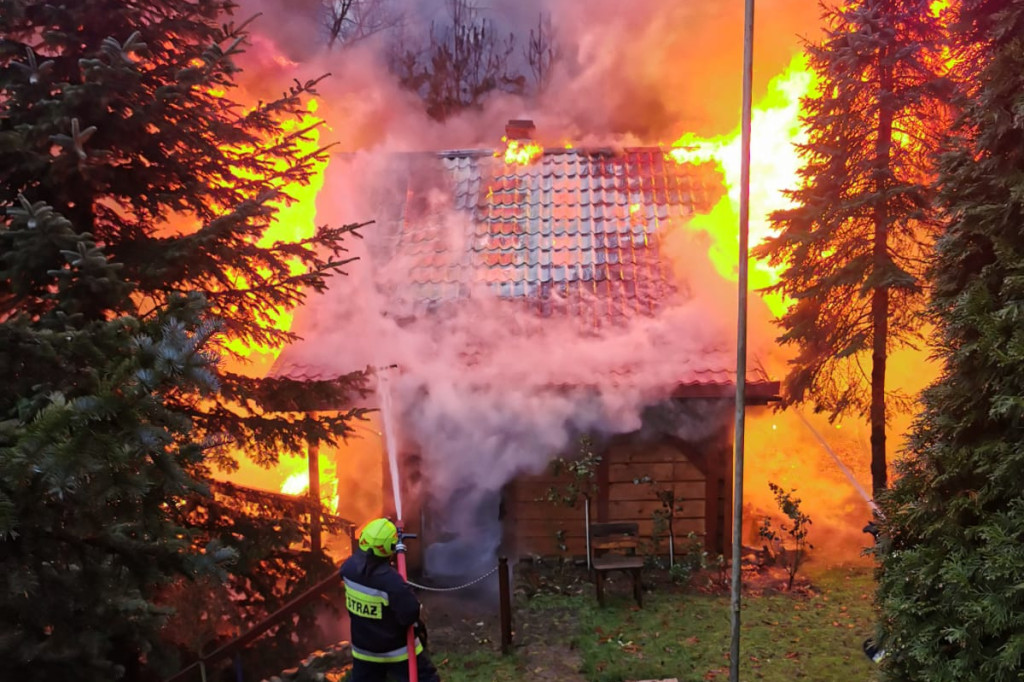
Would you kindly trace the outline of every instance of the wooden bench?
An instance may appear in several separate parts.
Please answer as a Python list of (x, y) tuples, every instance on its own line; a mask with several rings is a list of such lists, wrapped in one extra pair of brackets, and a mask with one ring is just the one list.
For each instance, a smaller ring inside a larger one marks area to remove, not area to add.
[(642, 607), (642, 593), (641, 572), (644, 562), (643, 557), (638, 555), (637, 551), (639, 543), (638, 523), (595, 523), (590, 525), (591, 566), (599, 605), (604, 606), (604, 582), (606, 574), (613, 571), (623, 571), (631, 573), (633, 581), (633, 593), (638, 605)]

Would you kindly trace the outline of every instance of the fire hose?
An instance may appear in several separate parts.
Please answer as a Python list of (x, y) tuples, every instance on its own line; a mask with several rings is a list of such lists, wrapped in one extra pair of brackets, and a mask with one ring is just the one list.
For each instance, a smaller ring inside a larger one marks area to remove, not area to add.
[[(399, 540), (395, 547), (397, 562), (397, 569), (402, 578), (408, 582), (406, 560), (406, 546), (404, 542), (406, 538), (415, 538), (416, 534), (408, 534), (404, 532), (402, 520), (397, 520), (396, 525)], [(418, 671), (416, 659), (416, 640), (415, 625), (410, 625), (407, 634), (408, 663), (409, 671), (409, 678), (410, 682), (418, 682)]]
[[(408, 579), (406, 557), (407, 546), (404, 542), (406, 538), (416, 538), (416, 534), (404, 533), (402, 521), (398, 520), (396, 524), (399, 540), (395, 547), (398, 572), (406, 583), (415, 588), (428, 591), (441, 592), (451, 592), (465, 589), (481, 582), (498, 571), (498, 567), (494, 568), (482, 575), (464, 584), (452, 587), (433, 587), (418, 584)], [(418, 668), (416, 660), (416, 642), (418, 634), (425, 648), (427, 634), (424, 624), (420, 622), (410, 626), (407, 635), (407, 645), (410, 682), (418, 682)]]
[(487, 572), (472, 580), (461, 585), (449, 587), (439, 587), (422, 585), (409, 580), (405, 581), (410, 585), (415, 588), (426, 591), (439, 592), (453, 592), (465, 589), (481, 582), (498, 571), (498, 567), (496, 566)]
[[(879, 528), (874, 518), (884, 519), (884, 515), (876, 503), (867, 493), (850, 470), (830, 446), (823, 436), (817, 431), (799, 410), (794, 410), (797, 416), (814, 436), (826, 452), (833, 460), (852, 485), (867, 503), (872, 512), (873, 517), (861, 531), (871, 535), (876, 545), (879, 541)], [(872, 637), (863, 641), (862, 648), (866, 656), (876, 664), (881, 662), (886, 656), (886, 651)]]

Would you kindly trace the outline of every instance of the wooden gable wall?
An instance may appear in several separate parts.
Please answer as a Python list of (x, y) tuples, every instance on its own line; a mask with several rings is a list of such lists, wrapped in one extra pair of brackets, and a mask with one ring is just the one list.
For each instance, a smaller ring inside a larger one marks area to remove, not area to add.
[[(642, 537), (649, 542), (654, 526), (654, 512), (662, 507), (655, 488), (672, 488), (681, 509), (676, 515), (673, 528), (678, 539), (693, 531), (704, 539), (705, 548), (712, 554), (727, 554), (730, 545), (731, 473), (731, 430), (724, 424), (713, 437), (697, 443), (688, 443), (666, 435), (654, 440), (639, 438), (636, 433), (613, 438), (604, 451), (595, 482), (597, 489), (591, 501), (590, 516), (592, 522), (617, 521), (637, 522)], [(521, 476), (508, 485), (505, 492), (504, 545), (510, 554), (520, 557), (532, 555), (582, 557), (586, 554), (584, 504), (581, 498), (574, 508), (548, 501), (548, 491), (553, 487), (563, 487), (571, 480), (568, 475), (555, 476), (549, 471), (539, 475)], [(646, 476), (654, 480), (656, 485), (633, 482)], [(661, 553), (667, 553), (667, 536), (661, 542)]]

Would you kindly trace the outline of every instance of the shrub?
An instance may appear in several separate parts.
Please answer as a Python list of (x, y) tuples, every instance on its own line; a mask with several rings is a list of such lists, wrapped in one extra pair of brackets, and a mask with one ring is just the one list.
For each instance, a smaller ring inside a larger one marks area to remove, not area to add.
[(812, 522), (810, 517), (800, 510), (801, 499), (792, 496), (797, 490), (786, 491), (776, 484), (770, 482), (769, 486), (775, 496), (775, 500), (780, 510), (789, 520), (789, 524), (780, 524), (777, 531), (770, 517), (766, 518), (759, 530), (759, 535), (767, 542), (767, 546), (773, 557), (778, 559), (786, 569), (789, 577), (786, 589), (792, 589), (795, 577), (806, 556), (806, 551), (814, 546), (807, 542), (808, 528)]

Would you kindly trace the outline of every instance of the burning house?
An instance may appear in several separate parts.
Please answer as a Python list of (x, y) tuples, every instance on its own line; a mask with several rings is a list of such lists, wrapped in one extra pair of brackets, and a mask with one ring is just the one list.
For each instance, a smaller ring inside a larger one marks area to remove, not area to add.
[[(506, 148), (355, 156), (337, 159), (344, 193), (334, 199), (353, 220), (370, 216), (360, 266), (328, 293), (311, 301), (295, 322), (303, 341), (286, 349), (272, 370), (281, 375), (311, 378), (365, 367), (391, 367), (381, 374), (382, 441), (392, 452), (394, 468), (383, 451), (372, 476), (365, 458), (358, 465), (370, 485), (399, 486), (394, 506), (390, 489), (381, 498), (418, 533), (425, 569), (436, 574), (466, 575), (490, 563), (497, 548), (515, 555), (584, 552), (583, 507), (553, 503), (549, 492), (567, 481), (551, 472), (551, 461), (575, 459), (586, 436), (600, 462), (589, 475), (591, 521), (635, 521), (649, 538), (665, 491), (672, 491), (674, 534), (697, 533), (712, 553), (728, 551), (735, 350), (731, 320), (735, 291), (707, 262), (706, 249), (685, 227), (694, 215), (708, 212), (723, 193), (720, 173), (710, 164), (677, 163), (659, 147), (544, 149), (529, 139), (532, 123), (512, 120), (506, 131)], [(746, 377), (749, 401), (763, 404), (776, 396), (780, 385), (759, 373)]]
[[(341, 517), (359, 520), (393, 506), (386, 443), (397, 451), (405, 520), (454, 563), (503, 547), (518, 554), (582, 552), (582, 502), (573, 507), (546, 501), (561, 481), (551, 480), (552, 461), (577, 455), (587, 433), (602, 461), (592, 477), (592, 520), (636, 520), (645, 533), (653, 531), (659, 493), (678, 490), (674, 531), (700, 533), (712, 552), (727, 545), (735, 344), (739, 156), (739, 13), (735, 6), (642, 1), (623, 12), (617, 3), (529, 2), (488, 6), (487, 20), (526, 37), (540, 9), (549, 10), (563, 50), (546, 89), (526, 97), (501, 93), (440, 122), (424, 115), (423, 101), (399, 86), (388, 69), (387, 41), (365, 41), (343, 52), (317, 50), (316, 30), (290, 2), (244, 1), (268, 18), (243, 72), (253, 103), (274, 83), (331, 72), (296, 124), (309, 153), (327, 143), (346, 149), (321, 166), (309, 185), (286, 187), (295, 202), (282, 208), (270, 238), (293, 242), (313, 235), (316, 225), (374, 222), (348, 243), (358, 260), (293, 317), (285, 313), (274, 323), (304, 338), (278, 356), (276, 349), (254, 349), (244, 371), (317, 377), (382, 366), (392, 398), (390, 437), (380, 414), (354, 426), (353, 438), (336, 450), (319, 444), (319, 496)], [(815, 521), (818, 549), (859, 558), (865, 504), (821, 445), (825, 440), (861, 480), (867, 480), (867, 432), (849, 420), (841, 424), (807, 415), (823, 439), (796, 412), (752, 408), (746, 426), (745, 543), (757, 543), (757, 520), (775, 513), (768, 483), (797, 487)], [(756, 246), (772, 235), (771, 213), (792, 206), (784, 191), (800, 183), (801, 98), (815, 93), (815, 82), (796, 37), (818, 30), (816, 5), (782, 0), (775, 11), (761, 14), (754, 91), (749, 243)], [(748, 399), (769, 402), (789, 358), (773, 340), (789, 303), (763, 289), (777, 283), (784, 267), (750, 261), (750, 302)], [(308, 495), (309, 466), (303, 458), (284, 457), (273, 471), (242, 462), (232, 479), (260, 489)], [(428, 31), (441, 2), (408, 3), (410, 27)], [(509, 110), (531, 111), (538, 128), (523, 120), (501, 133)], [(928, 373), (906, 360), (897, 363), (917, 386)]]

